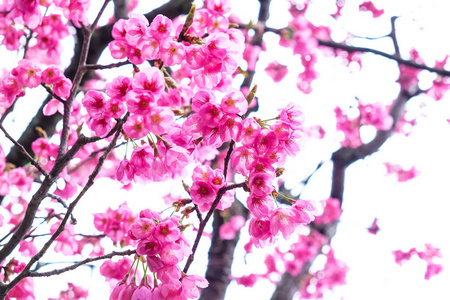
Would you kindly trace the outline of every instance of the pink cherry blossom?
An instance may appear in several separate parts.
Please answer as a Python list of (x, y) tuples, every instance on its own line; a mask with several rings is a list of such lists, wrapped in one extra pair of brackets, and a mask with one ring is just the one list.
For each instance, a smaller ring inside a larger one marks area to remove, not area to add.
[(272, 213), (270, 217), (270, 230), (272, 235), (276, 235), (281, 232), (281, 233), (285, 239), (288, 239), (295, 230), (302, 222), (299, 212), (295, 209), (286, 207), (277, 207)]
[(232, 90), (226, 95), (222, 98), (221, 104), (221, 108), (224, 113), (229, 114), (240, 114), (240, 115), (244, 114), (247, 110), (248, 104), (245, 98), (241, 92), (237, 90)]
[(73, 85), (72, 83), (69, 79), (64, 77), (60, 77), (53, 85), (53, 90), (55, 94), (56, 95), (63, 98), (68, 98), (70, 94)]
[(178, 227), (178, 224), (176, 224), (176, 220), (168, 219), (167, 220), (160, 222), (156, 227), (154, 231), (155, 238), (164, 243), (174, 242), (175, 241), (180, 238), (181, 233)]
[(191, 195), (193, 202), (199, 205), (212, 202), (215, 198), (217, 194), (215, 190), (211, 185), (206, 182), (200, 181), (194, 181), (193, 185), (191, 187)]
[(140, 93), (145, 93), (149, 92), (153, 94), (154, 97), (158, 96), (163, 91), (164, 87), (164, 78), (163, 74), (159, 69), (155, 67), (146, 68), (136, 74), (132, 83), (133, 91)]
[(146, 122), (148, 125), (149, 130), (154, 133), (160, 135), (166, 132), (170, 127), (173, 123), (174, 117), (172, 110), (165, 108), (159, 107), (155, 107), (146, 117)]
[(315, 218), (315, 223), (320, 224), (326, 224), (337, 221), (342, 213), (341, 207), (341, 203), (338, 199), (329, 197), (325, 202), (325, 206), (324, 209), (323, 214)]
[(265, 69), (266, 74), (271, 77), (274, 82), (279, 82), (283, 80), (286, 75), (287, 75), (288, 71), (287, 67), (275, 61), (270, 63), (269, 64)]
[(219, 229), (219, 234), (222, 240), (231, 240), (235, 238), (236, 232), (237, 232), (244, 226), (246, 221), (244, 217), (239, 215), (234, 215), (236, 216), (231, 217), (229, 221), (221, 225)]
[(41, 74), (42, 82), (48, 84), (52, 84), (56, 82), (59, 78), (63, 76), (63, 72), (58, 68), (54, 67), (47, 67)]
[(269, 196), (259, 197), (261, 196), (256, 196), (252, 193), (247, 199), (246, 201), (248, 208), (253, 215), (257, 218), (268, 218), (271, 213), (274, 207), (274, 199)]
[(131, 78), (123, 76), (119, 76), (115, 78), (114, 78), (112, 82), (111, 83), (107, 83), (105, 87), (107, 95), (112, 98), (116, 98), (122, 100), (124, 100), (127, 94), (131, 89), (131, 82), (132, 82)]
[(187, 299), (197, 299), (200, 295), (200, 289), (208, 287), (209, 283), (208, 282), (205, 278), (198, 275), (187, 275), (183, 277), (181, 281), (183, 289), (183, 296)]
[(186, 55), (185, 52), (185, 48), (183, 44), (168, 40), (166, 40), (160, 47), (160, 56), (166, 66), (172, 66), (178, 64), (179, 64), (184, 60)]
[(11, 75), (15, 76), (20, 84), (32, 88), (37, 87), (41, 82), (41, 70), (36, 66), (29, 60), (23, 59), (18, 62), (18, 66), (11, 71)]
[(125, 38), (129, 45), (136, 46), (142, 38), (146, 35), (148, 26), (149, 24), (147, 19), (143, 15), (135, 14), (129, 19), (127, 21), (125, 25), (126, 35), (125, 33)]
[(161, 15), (157, 15), (153, 20), (151, 24), (149, 29), (151, 36), (158, 40), (161, 40), (167, 38), (170, 34), (172, 30), (172, 21), (168, 18), (165, 16)]
[(359, 5), (359, 10), (362, 11), (368, 11), (372, 12), (374, 18), (377, 18), (384, 14), (384, 9), (379, 10), (379, 9), (376, 8), (372, 2), (373, 1), (366, 1)]

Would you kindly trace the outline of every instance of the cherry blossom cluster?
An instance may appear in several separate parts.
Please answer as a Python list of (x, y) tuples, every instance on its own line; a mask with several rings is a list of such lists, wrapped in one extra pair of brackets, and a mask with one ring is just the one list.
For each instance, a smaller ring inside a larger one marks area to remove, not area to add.
[[(20, 282), (15, 286), (11, 290), (6, 296), (6, 300), (15, 299), (35, 299), (34, 294), (34, 283), (32, 278), (26, 278)], [(0, 282), (7, 282), (12, 279), (10, 277), (21, 272), (25, 267), (26, 263), (22, 263), (17, 260), (13, 258), (8, 263), (4, 264), (4, 262), (0, 262)]]
[(126, 204), (123, 204), (115, 210), (108, 208), (105, 213), (100, 213), (94, 214), (94, 225), (96, 229), (102, 232), (107, 236), (114, 242), (123, 245), (127, 245), (134, 244), (127, 233), (135, 222), (137, 217), (129, 208)]
[[(14, 168), (5, 162), (5, 154), (3, 150), (0, 145), (0, 195), (4, 196), (8, 194), (14, 185), (21, 193), (26, 193), (30, 192), (33, 181), (33, 178), (30, 176), (28, 167), (18, 167)], [(2, 223), (0, 220), (0, 224)]]
[[(212, 170), (208, 165), (200, 165), (195, 168), (192, 175), (193, 183), (190, 189), (190, 193), (193, 203), (197, 205), (202, 212), (208, 211), (211, 207), (218, 194), (219, 189), (226, 185), (225, 179), (223, 174), (223, 170), (219, 169)], [(234, 201), (234, 197), (232, 191), (227, 191), (220, 200), (217, 206), (218, 209), (223, 210), (231, 206)]]
[(233, 240), (235, 237), (237, 232), (239, 232), (242, 228), (245, 225), (246, 221), (244, 217), (240, 215), (235, 215), (230, 218), (228, 222), (226, 222), (220, 226), (219, 231), (220, 238), (224, 240)]
[(344, 112), (340, 107), (336, 107), (334, 111), (336, 116), (337, 126), (338, 131), (344, 133), (344, 137), (340, 144), (344, 147), (350, 147), (354, 148), (362, 145), (360, 134), (360, 126), (372, 126), (378, 130), (390, 130), (393, 124), (393, 120), (385, 106), (379, 103), (372, 103), (366, 104), (358, 103), (358, 116), (350, 116), (350, 111)]
[(425, 244), (425, 249), (422, 251), (417, 250), (416, 248), (412, 248), (408, 251), (404, 252), (401, 250), (397, 250), (392, 252), (395, 258), (395, 262), (399, 265), (401, 265), (406, 261), (410, 260), (413, 255), (416, 255), (427, 263), (427, 267), (426, 272), (424, 278), (427, 280), (436, 275), (437, 275), (443, 271), (443, 265), (434, 262), (434, 258), (441, 258), (442, 256), (440, 249), (436, 248), (430, 244)]
[(293, 20), (289, 24), (287, 28), (283, 29), (280, 33), (280, 45), (284, 47), (292, 48), (294, 55), (298, 53), (301, 57), (301, 63), (305, 70), (299, 74), (297, 80), (297, 88), (305, 94), (312, 92), (312, 81), (318, 77), (318, 73), (314, 68), (319, 56), (317, 36), (324, 39), (330, 39), (330, 29), (322, 26), (318, 27), (315, 26), (307, 20), (305, 14), (307, 10), (308, 3), (305, 3), (303, 7), (299, 9), (293, 2), (290, 11)]
[(60, 292), (58, 298), (49, 298), (49, 300), (71, 300), (86, 299), (88, 296), (88, 291), (84, 289), (69, 282), (68, 285), (68, 289)]
[(276, 121), (270, 126), (265, 122), (252, 118), (245, 119), (242, 123), (242, 127), (236, 141), (243, 143), (232, 152), (229, 162), (236, 172), (247, 177), (250, 194), (246, 202), (252, 216), (249, 227), (250, 234), (254, 239), (255, 245), (261, 246), (266, 242), (274, 242), (274, 237), (280, 233), (287, 239), (300, 224), (307, 224), (313, 220), (315, 209), (311, 203), (303, 200), (293, 201), (292, 206), (274, 208), (274, 187), (272, 183), (273, 179), (280, 175), (281, 169), (277, 168), (282, 166), (287, 156), (296, 154), (299, 150), (298, 140), (301, 136), (299, 132), (302, 125), (302, 113), (292, 102), (275, 117)]
[[(127, 57), (130, 62), (138, 65), (147, 60), (161, 60), (165, 66), (181, 65), (184, 73), (193, 79), (200, 88), (213, 88), (219, 85), (226, 87), (230, 84), (228, 77), (233, 74), (242, 58), (243, 44), (243, 35), (238, 29), (229, 29), (228, 21), (215, 10), (203, 9), (197, 11), (192, 24), (186, 33), (187, 41), (178, 42), (178, 37), (183, 27), (183, 23), (175, 24), (163, 15), (156, 16), (151, 23), (142, 15), (135, 15), (128, 20), (120, 20), (115, 23), (112, 33), (115, 40), (108, 45), (113, 57), (119, 59)], [(203, 41), (201, 37), (208, 33), (207, 37)]]
[(61, 40), (70, 35), (67, 25), (60, 14), (54, 14), (42, 17), (42, 22), (34, 30), (36, 41), (34, 45), (30, 45), (27, 49), (26, 58), (42, 64), (53, 65), (59, 65), (61, 62), (61, 54), (63, 51)]
[(0, 92), (0, 110), (3, 111), (10, 106), (16, 99), (25, 95), (24, 88), (35, 88), (43, 83), (49, 87), (57, 97), (66, 98), (70, 95), (70, 91), (72, 87), (72, 82), (67, 78), (66, 78), (61, 70), (55, 67), (49, 67), (43, 70), (43, 71), (31, 61), (27, 59), (23, 59), (18, 62), (18, 66), (11, 70), (10, 74), (5, 74), (1, 77)]
[(327, 224), (338, 221), (342, 213), (341, 205), (341, 201), (338, 199), (330, 197), (326, 200), (325, 201), (324, 209), (323, 213), (315, 218), (314, 222), (317, 224)]
[[(148, 209), (140, 212), (139, 217), (130, 228), (128, 233), (131, 238), (137, 241), (136, 253), (141, 257), (145, 257), (148, 270), (154, 274), (155, 278), (153, 286), (149, 284), (147, 276), (145, 272), (140, 286), (136, 286), (135, 275), (129, 281), (129, 273), (119, 282), (113, 290), (110, 299), (146, 299), (152, 297), (151, 299), (190, 299), (199, 297), (199, 288), (207, 287), (208, 283), (204, 278), (197, 275), (187, 275), (183, 273), (178, 265), (192, 252), (189, 244), (183, 234), (184, 228), (179, 217), (174, 216), (162, 218), (161, 214)], [(105, 268), (103, 270), (105, 274)]]
[(5, 11), (10, 12), (4, 17), (11, 20), (15, 23), (25, 25), (31, 29), (35, 29), (43, 20), (41, 8), (44, 9), (48, 8), (53, 4), (57, 9), (61, 10), (66, 18), (72, 21), (75, 26), (80, 27), (81, 24), (88, 25), (88, 21), (86, 15), (87, 10), (90, 4), (90, 0), (55, 0), (51, 1), (29, 0), (17, 0), (13, 1), (4, 1), (1, 6), (1, 11)]
[(315, 272), (309, 276), (306, 282), (302, 287), (300, 291), (301, 295), (301, 299), (322, 299), (325, 291), (329, 291), (334, 289), (334, 287), (344, 285), (346, 284), (346, 275), (349, 269), (344, 262), (335, 258), (334, 251), (331, 247), (325, 255), (326, 259), (327, 259), (323, 269)]
[[(192, 23), (180, 43), (179, 38), (183, 23), (171, 20), (159, 14), (150, 25), (143, 15), (134, 15), (129, 19), (116, 22), (113, 31), (114, 41), (110, 43), (109, 47), (114, 58), (127, 58), (134, 64), (140, 64), (147, 60), (155, 61), (160, 67), (178, 65), (182, 68), (172, 74), (175, 79), (183, 73), (182, 78), (190, 80), (189, 87), (183, 83), (177, 84), (178, 88), (173, 88), (174, 80), (155, 67), (139, 70), (133, 78), (119, 77), (106, 86), (106, 94), (112, 98), (106, 100), (102, 93), (89, 91), (82, 101), (90, 116), (89, 126), (98, 135), (105, 135), (113, 126), (112, 118), (120, 117), (127, 110), (130, 114), (123, 130), (133, 140), (149, 137), (148, 142), (136, 143), (130, 161), (126, 157), (120, 165), (117, 174), (118, 180), (125, 184), (135, 181), (139, 182), (160, 181), (185, 175), (185, 166), (193, 160), (203, 161), (201, 149), (206, 146), (211, 149), (238, 136), (242, 120), (237, 114), (245, 114), (247, 107), (247, 102), (241, 92), (230, 87), (232, 77), (242, 56), (243, 46), (243, 36), (240, 31), (222, 23), (227, 19), (220, 15), (230, 10), (220, 5), (198, 10), (193, 18)], [(190, 106), (191, 99), (194, 113), (179, 125), (175, 121), (175, 111), (181, 111)], [(227, 94), (219, 102), (215, 101), (216, 90)], [(205, 39), (201, 38), (205, 33), (209, 33)], [(192, 90), (197, 92), (193, 95)]]
[(309, 235), (298, 235), (298, 241), (292, 244), (289, 250), (284, 252), (275, 247), (275, 252), (271, 254), (267, 254), (264, 262), (267, 269), (266, 273), (258, 274), (250, 274), (231, 278), (239, 284), (248, 287), (252, 287), (256, 282), (262, 279), (272, 281), (282, 275), (285, 271), (294, 276), (298, 276), (302, 271), (305, 263), (309, 262), (322, 252), (325, 252), (326, 262), (323, 268), (310, 274), (304, 284), (301, 285), (300, 290), (303, 299), (320, 299), (325, 291), (331, 290), (336, 286), (345, 284), (345, 280), (348, 269), (345, 263), (335, 258), (333, 249), (327, 246), (327, 238), (317, 231), (313, 229)]

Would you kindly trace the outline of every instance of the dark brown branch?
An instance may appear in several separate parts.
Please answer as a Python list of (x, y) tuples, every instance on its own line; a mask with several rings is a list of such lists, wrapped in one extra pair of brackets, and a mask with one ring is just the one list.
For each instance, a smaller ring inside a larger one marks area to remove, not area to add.
[(243, 188), (246, 186), (245, 182), (242, 183), (229, 185), (224, 187), (220, 188), (214, 201), (211, 207), (206, 216), (200, 223), (198, 231), (192, 249), (192, 253), (188, 258), (185, 266), (183, 270), (184, 273), (186, 274), (188, 270), (194, 259), (195, 254), (204, 230), (209, 220), (213, 214), (217, 206), (225, 192), (236, 188)]
[(85, 65), (85, 69), (88, 70), (101, 70), (115, 68), (129, 64), (131, 64), (132, 63), (127, 60), (125, 61), (116, 63), (112, 63), (107, 65), (105, 65), (89, 64)]
[(51, 271), (45, 272), (31, 272), (27, 275), (30, 277), (47, 277), (61, 274), (70, 271), (74, 270), (79, 267), (86, 264), (96, 261), (105, 259), (109, 259), (115, 256), (125, 256), (132, 255), (136, 253), (136, 250), (125, 250), (127, 251), (118, 252), (114, 251), (108, 254), (96, 257), (86, 259), (64, 268), (60, 269), (55, 269)]
[[(94, 180), (100, 171), (103, 164), (109, 154), (114, 148), (119, 137), (121, 133), (123, 123), (125, 123), (128, 116), (128, 114), (120, 121), (115, 135), (108, 147), (104, 153), (100, 158), (96, 166), (82, 190), (74, 200), (70, 204), (65, 215), (56, 231), (55, 231), (51, 237), (44, 245), (38, 253), (32, 257), (20, 274), (12, 281), (6, 286), (2, 287), (0, 285), (0, 297), (4, 297), (5, 294), (21, 280), (26, 277), (29, 276), (31, 268), (35, 262), (39, 261), (59, 235), (64, 231), (65, 225), (67, 222), (74, 209), (80, 200), (90, 188), (94, 184)], [(78, 141), (77, 141), (70, 151), (66, 153), (69, 154), (76, 145)]]
[(12, 104), (7, 108), (1, 116), (0, 119), (0, 124), (3, 124), (4, 121), (9, 114), (10, 113), (14, 110), (15, 105), (18, 99), (16, 98)]
[(32, 165), (38, 169), (40, 173), (44, 175), (46, 177), (50, 176), (49, 175), (42, 167), (37, 161), (35, 161), (33, 157), (31, 157), (23, 146), (13, 139), (5, 129), (1, 123), (0, 125), (0, 129), (9, 140), (20, 150), (22, 154)]
[[(208, 255), (208, 264), (205, 278), (208, 280), (210, 288), (209, 287), (203, 290), (200, 298), (202, 300), (217, 299), (224, 299), (226, 289), (230, 282), (231, 266), (233, 261), (234, 251), (239, 240), (240, 232), (237, 232), (235, 238), (231, 240), (222, 240), (219, 233), (219, 229), (222, 224), (224, 224), (224, 219), (222, 216), (222, 212), (216, 211), (214, 212), (213, 233), (211, 244), (215, 246), (210, 248)], [(230, 216), (242, 215), (246, 220), (248, 217), (248, 211), (239, 200), (235, 200), (232, 206), (227, 211)]]
[[(32, 153), (31, 147), (31, 143), (39, 137), (38, 133), (35, 130), (36, 127), (40, 127), (47, 133), (49, 137), (53, 135), (57, 123), (63, 118), (59, 112), (51, 116), (45, 116), (43, 113), (43, 107), (52, 99), (48, 96), (33, 119), (27, 127), (18, 141), (26, 149), (28, 153)], [(113, 39), (111, 33), (113, 24), (109, 24), (96, 29), (93, 33), (86, 61), (86, 65), (95, 65), (103, 51)], [(172, 0), (167, 3), (145, 15), (150, 22), (160, 13), (172, 19), (180, 15), (188, 12), (191, 6), (191, 1), (183, 0)], [(78, 29), (76, 37), (78, 41), (75, 45), (74, 57), (72, 59), (71, 63), (64, 73), (67, 78), (73, 80), (76, 72), (78, 68), (80, 59), (83, 39), (82, 30)], [(17, 166), (22, 166), (29, 162), (23, 156), (17, 147), (13, 147), (8, 154), (6, 160), (11, 163)], [(95, 73), (89, 70), (82, 79), (81, 86), (88, 80), (94, 78)], [(126, 17), (127, 13), (119, 11), (120, 9), (118, 5), (114, 14)], [(115, 1), (116, 4), (121, 1)]]
[(127, 18), (128, 14), (127, 4), (127, 0), (113, 0), (114, 4), (114, 16), (116, 20), (123, 19)]
[[(68, 209), (68, 207), (64, 200), (60, 197), (56, 195), (49, 193), (48, 192), (47, 196), (55, 200), (59, 203), (66, 209)], [(77, 222), (77, 221), (73, 215), (73, 213), (71, 216), (72, 224), (76, 224)]]
[(437, 74), (443, 76), (450, 77), (450, 71), (445, 70), (427, 66), (422, 64), (417, 63), (412, 61), (403, 59), (394, 55), (381, 51), (374, 49), (363, 47), (359, 47), (347, 45), (339, 43), (332, 41), (318, 40), (319, 45), (329, 47), (335, 49), (339, 49), (344, 50), (350, 53), (357, 52), (362, 52), (371, 53), (382, 56), (389, 59), (396, 61), (401, 64), (414, 68), (426, 70)]
[[(213, 238), (209, 252), (209, 260), (207, 272), (207, 277), (210, 282), (210, 285), (202, 291), (201, 299), (208, 299), (216, 300), (223, 299), (229, 282), (228, 276), (230, 273), (232, 262), (232, 258), (239, 236), (236, 237), (236, 241), (221, 241), (218, 232), (218, 226), (223, 220), (219, 213), (217, 211), (214, 215), (213, 232)], [(255, 27), (255, 34), (250, 42), (252, 45), (260, 47), (262, 46), (264, 32), (264, 28), (269, 17), (269, 8), (272, 0), (259, 0), (260, 6), (258, 14), (258, 23), (259, 29)], [(250, 89), (253, 83), (255, 73), (254, 70), (246, 70), (246, 75), (241, 87)], [(259, 105), (256, 106), (248, 110), (245, 116), (247, 116), (250, 112), (258, 110)], [(220, 255), (224, 255), (224, 260), (221, 262), (217, 262)], [(212, 215), (212, 211), (209, 211), (206, 220)], [(229, 148), (227, 155), (231, 154), (231, 149)], [(231, 211), (231, 215), (232, 217), (236, 211)], [(227, 161), (225, 164), (225, 168), (227, 168)], [(227, 172), (225, 169), (225, 175)], [(245, 187), (245, 184), (241, 187)]]
[[(403, 111), (406, 102), (414, 96), (402, 90), (397, 98), (392, 105), (390, 113), (393, 119), (393, 124), (390, 130), (385, 131), (379, 130), (373, 140), (356, 148), (351, 148), (345, 147), (338, 150), (332, 155), (333, 169), (331, 193), (330, 196), (334, 198), (339, 199), (342, 205), (343, 199), (346, 168), (355, 161), (362, 159), (377, 151), (392, 134)], [(282, 300), (291, 299), (300, 287), (301, 281), (308, 273), (314, 259), (304, 264), (301, 274), (293, 276), (287, 272), (283, 274), (282, 278), (278, 284), (276, 289), (270, 300)], [(326, 237), (329, 243), (336, 233), (338, 221), (327, 224), (318, 225), (311, 223), (311, 228), (317, 230)]]
[(394, 56), (396, 57), (400, 57), (400, 50), (396, 34), (396, 28), (395, 23), (398, 17), (394, 16), (392, 17), (391, 18), (391, 31), (389, 35), (389, 37), (391, 37), (394, 47)]
[(51, 88), (46, 85), (45, 83), (41, 83), (41, 86), (45, 88), (48, 93), (51, 97), (56, 99), (62, 103), (63, 103), (65, 102), (66, 101), (57, 95), (55, 94), (54, 93)]

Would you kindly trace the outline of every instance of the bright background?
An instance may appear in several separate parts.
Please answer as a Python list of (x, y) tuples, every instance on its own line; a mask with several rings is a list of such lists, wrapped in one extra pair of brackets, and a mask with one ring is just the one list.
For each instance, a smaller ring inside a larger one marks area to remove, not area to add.
[[(414, 114), (420, 115), (417, 125), (408, 138), (397, 136), (392, 138), (375, 154), (350, 166), (346, 173), (346, 182), (342, 216), (337, 233), (332, 242), (336, 257), (346, 262), (350, 269), (347, 275), (347, 285), (328, 293), (325, 299), (439, 299), (450, 299), (450, 245), (448, 234), (450, 227), (449, 216), (450, 151), (449, 104), (448, 97), (438, 102), (422, 96), (411, 100), (407, 107)], [(301, 94), (295, 87), (297, 74), (302, 70), (299, 58), (290, 56), (290, 50), (278, 46), (278, 37), (268, 33), (265, 37), (267, 52), (261, 54), (255, 79), (262, 110), (256, 115), (266, 118), (275, 116), (277, 108), (292, 101), (300, 103), (310, 124), (321, 124), (328, 133), (324, 140), (308, 142), (297, 159), (286, 164), (285, 178), (288, 185), (293, 187), (313, 171), (320, 161), (328, 162), (312, 177), (301, 198), (320, 201), (328, 198), (331, 184), (331, 155), (338, 147), (334, 126), (334, 106), (337, 102), (344, 106), (353, 103), (356, 96), (367, 101), (378, 101), (388, 104), (397, 96), (399, 88), (395, 81), (398, 76), (398, 69), (395, 62), (373, 55), (364, 55), (362, 72), (354, 64), (350, 71), (330, 57), (317, 65), (320, 76), (313, 84), (314, 91), (308, 95)], [(358, 13), (359, 1), (347, 1), (340, 20), (336, 22), (328, 15), (334, 13), (334, 0), (320, 0), (311, 2), (308, 17), (316, 25), (332, 26), (334, 39), (341, 41), (348, 33), (376, 37), (388, 34), (390, 30), (390, 15), (398, 15), (397, 34), (403, 58), (408, 58), (409, 50), (414, 46), (428, 65), (443, 58), (446, 53), (450, 53), (448, 1), (387, 1), (373, 1), (376, 7), (385, 9), (385, 15), (373, 20), (370, 13)], [(182, 192), (180, 182), (169, 182), (163, 185), (138, 186), (130, 193), (120, 189), (110, 181), (100, 179), (74, 212), (82, 221), (76, 231), (88, 233), (92, 230), (92, 216), (81, 217), (87, 208), (100, 212), (110, 206), (114, 209), (125, 200), (135, 212), (147, 207), (164, 209), (160, 199), (169, 190)], [(56, 298), (60, 290), (66, 289), (64, 282), (68, 280), (89, 289), (89, 299), (107, 299), (108, 286), (103, 278), (86, 266), (58, 277), (35, 279), (36, 299)], [(442, 250), (443, 259), (435, 261), (444, 265), (444, 272), (428, 281), (423, 280), (426, 266), (424, 261), (414, 258), (400, 267), (395, 264), (392, 251), (400, 249), (406, 251), (413, 247), (422, 250), (426, 242)], [(5, 127), (17, 138), (40, 104), (31, 99), (43, 99), (44, 90), (25, 101), (19, 101), (17, 108), (23, 114), (11, 115), (5, 122)], [(239, 276), (253, 272), (260, 273), (266, 271), (259, 253), (245, 256), (241, 247), (235, 253), (236, 260), (233, 266), (233, 275)], [(273, 289), (267, 282), (260, 282), (252, 290), (231, 283), (227, 299), (243, 299), (250, 297), (269, 299)], [(418, 177), (405, 183), (398, 183), (394, 177), (387, 176), (383, 162), (401, 163), (406, 168), (414, 165), (420, 172)], [(258, 0), (232, 0), (233, 11), (246, 23), (257, 20)], [(285, 27), (290, 17), (287, 13), (287, 3), (282, 0), (273, 0), (268, 25), (274, 28)], [(262, 70), (274, 59), (288, 66), (290, 73), (282, 83), (274, 84)], [(352, 45), (371, 47), (393, 54), (393, 47), (390, 38), (371, 40), (354, 38)], [(204, 240), (190, 272), (203, 274), (209, 240)], [(166, 1), (142, 1), (138, 11), (147, 12), (151, 6), (157, 7)], [(375, 236), (368, 233), (367, 229), (375, 217), (379, 219), (380, 232)], [(19, 56), (2, 56), (1, 67), (10, 68)], [(421, 87), (426, 88), (434, 78), (433, 74), (421, 72)], [(91, 12), (95, 14), (101, 1), (93, 1)], [(363, 137), (367, 143), (373, 134), (369, 128)], [(51, 259), (59, 258), (62, 263), (67, 258), (51, 253)], [(1, 143), (6, 150), (9, 143), (2, 138)], [(48, 282), (52, 283), (54, 290), (48, 289)], [(100, 62), (108, 61), (106, 55)], [(50, 268), (60, 267), (54, 264)]]

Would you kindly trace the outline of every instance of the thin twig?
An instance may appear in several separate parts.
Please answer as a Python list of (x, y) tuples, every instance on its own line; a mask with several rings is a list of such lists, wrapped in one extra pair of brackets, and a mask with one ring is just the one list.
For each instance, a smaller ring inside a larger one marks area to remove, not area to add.
[(183, 270), (184, 273), (186, 274), (188, 270), (194, 259), (194, 256), (198, 246), (204, 230), (208, 222), (225, 192), (239, 187), (244, 188), (246, 185), (245, 181), (241, 183), (229, 185), (224, 187), (220, 188), (214, 201), (206, 216), (200, 223), (194, 243), (192, 249), (192, 253), (188, 258), (185, 266)]
[(49, 94), (51, 97), (56, 99), (62, 103), (63, 103), (65, 102), (66, 101), (57, 95), (55, 94), (54, 93), (51, 88), (48, 87), (45, 83), (41, 83), (41, 86), (43, 86)]
[(17, 97), (13, 102), (4, 112), (0, 118), (0, 124), (3, 124), (4, 121), (9, 114), (10, 113), (12, 112), (16, 103), (18, 99)]
[(15, 145), (28, 160), (32, 165), (38, 169), (40, 173), (44, 175), (46, 177), (50, 176), (49, 175), (37, 161), (32, 158), (30, 154), (26, 151), (24, 147), (20, 144), (13, 138), (9, 134), (3, 126), (4, 125), (0, 124), (0, 129), (9, 140)]
[(99, 70), (115, 68), (129, 64), (131, 64), (132, 63), (127, 60), (125, 61), (116, 63), (112, 63), (107, 65), (91, 64), (86, 64), (85, 67), (86, 70)]
[[(344, 50), (350, 53), (357, 52), (373, 53), (395, 61), (401, 64), (414, 68), (426, 70), (437, 74), (443, 76), (450, 77), (450, 71), (442, 69), (426, 66), (428, 65), (420, 64), (410, 60), (406, 60), (399, 57), (394, 54), (390, 54), (379, 50), (363, 47), (360, 47), (348, 45), (331, 41), (322, 40), (318, 39), (319, 45), (329, 47), (335, 49), (339, 49)], [(279, 34), (284, 29), (277, 29), (268, 27), (264, 27), (266, 32), (271, 32)], [(391, 36), (392, 34), (388, 35)], [(394, 46), (395, 49), (395, 43)]]
[(81, 266), (95, 261), (112, 258), (112, 257), (117, 256), (125, 256), (132, 255), (136, 253), (136, 250), (125, 250), (127, 251), (118, 252), (114, 251), (108, 254), (83, 260), (65, 268), (59, 269), (55, 269), (51, 271), (45, 272), (31, 272), (27, 275), (30, 277), (47, 277), (61, 274), (75, 269)]
[[(55, 200), (59, 203), (65, 208), (68, 209), (68, 207), (64, 200), (60, 197), (56, 195), (49, 193), (48, 192), (47, 196)], [(77, 222), (76, 218), (71, 213), (72, 224), (76, 224)]]
[[(20, 274), (16, 275), (18, 276), (6, 286), (6, 289), (9, 290), (25, 277), (29, 276), (31, 267), (36, 262), (45, 254), (52, 244), (56, 239), (64, 230), (69, 217), (80, 200), (86, 193), (94, 183), (94, 180), (100, 171), (106, 158), (109, 154), (114, 148), (119, 137), (121, 133), (122, 127), (128, 117), (128, 112), (118, 123), (117, 130), (115, 135), (109, 145), (107, 149), (104, 153), (100, 158), (96, 166), (82, 190), (74, 200), (70, 204), (67, 210), (67, 212), (57, 229), (50, 238), (44, 245), (39, 252), (32, 257)], [(82, 144), (80, 140), (84, 141), (83, 136), (80, 136), (78, 141), (76, 143)], [(78, 151), (72, 149), (76, 148), (74, 144), (73, 148), (66, 154), (71, 155), (71, 151)]]

